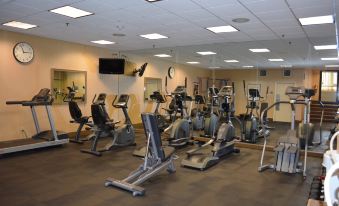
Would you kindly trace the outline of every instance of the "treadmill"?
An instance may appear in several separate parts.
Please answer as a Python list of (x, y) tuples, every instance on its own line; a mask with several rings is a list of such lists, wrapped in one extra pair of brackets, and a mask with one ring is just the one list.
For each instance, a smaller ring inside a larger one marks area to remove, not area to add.
[[(6, 104), (9, 105), (20, 105), (30, 107), (34, 123), (35, 124), (36, 134), (30, 138), (26, 139), (22, 139), (0, 142), (0, 155), (35, 149), (61, 145), (68, 143), (69, 141), (68, 135), (65, 133), (56, 131), (55, 126), (54, 120), (51, 111), (51, 106), (53, 102), (53, 99), (50, 94), (50, 89), (46, 88), (40, 90), (38, 94), (33, 97), (31, 101), (7, 101)], [(45, 107), (47, 113), (50, 126), (51, 130), (41, 131), (35, 108), (39, 106)]]

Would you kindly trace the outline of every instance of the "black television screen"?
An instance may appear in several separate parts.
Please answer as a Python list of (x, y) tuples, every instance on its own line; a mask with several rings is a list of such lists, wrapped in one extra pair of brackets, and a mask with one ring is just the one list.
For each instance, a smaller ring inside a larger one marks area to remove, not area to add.
[(99, 58), (99, 73), (104, 74), (124, 74), (125, 60), (126, 59), (108, 58)]

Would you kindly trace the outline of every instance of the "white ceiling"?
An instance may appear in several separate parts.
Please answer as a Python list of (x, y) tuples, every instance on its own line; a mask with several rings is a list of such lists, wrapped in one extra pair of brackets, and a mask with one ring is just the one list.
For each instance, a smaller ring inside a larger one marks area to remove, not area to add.
[[(338, 62), (326, 62), (320, 61), (320, 57), (337, 56), (336, 50), (315, 52), (312, 45), (325, 44), (336, 44), (335, 24), (315, 25), (302, 27), (296, 18), (333, 14), (333, 0), (165, 0), (154, 3), (149, 3), (143, 0), (9, 0), (0, 0), (0, 24), (14, 20), (38, 25), (39, 27), (27, 30), (20, 30), (0, 25), (0, 29), (19, 32), (89, 45), (98, 46), (89, 41), (103, 39), (116, 42), (117, 44), (101, 46), (116, 51), (127, 51), (131, 53), (153, 55), (159, 52), (171, 52), (174, 57), (167, 60), (179, 63), (189, 61), (201, 61), (200, 67), (217, 66), (236, 68), (246, 65), (252, 65), (262, 67), (278, 67), (282, 64), (291, 64), (298, 67), (313, 66), (321, 66), (325, 64), (338, 64)], [(69, 4), (74, 7), (95, 13), (95, 15), (74, 19), (48, 12), (48, 10)], [(207, 27), (222, 25), (232, 25), (240, 30), (239, 32), (215, 34), (205, 29)], [(168, 36), (168, 39), (156, 40), (142, 39), (139, 34), (158, 33)], [(268, 48), (273, 52), (257, 54), (248, 51), (249, 48), (261, 48), (262, 46)], [(205, 50), (217, 51), (218, 55), (203, 57), (194, 53)], [(240, 24), (232, 22), (232, 19), (239, 17), (250, 18), (249, 22)], [(283, 58), (287, 61), (281, 63), (272, 63), (267, 61), (268, 58)], [(225, 59), (236, 59), (241, 62), (234, 64), (227, 64), (221, 60)], [(126, 37), (113, 37), (112, 33), (124, 33)], [(339, 11), (339, 0), (337, 0), (337, 6), (334, 10)]]

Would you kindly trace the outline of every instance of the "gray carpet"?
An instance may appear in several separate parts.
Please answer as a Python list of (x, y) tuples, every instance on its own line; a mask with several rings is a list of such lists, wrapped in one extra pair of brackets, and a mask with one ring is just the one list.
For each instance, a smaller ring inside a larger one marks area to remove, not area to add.
[[(81, 147), (87, 147), (88, 143), (84, 145), (70, 144), (60, 147), (11, 155), (0, 159), (0, 205), (32, 205), (36, 206), (43, 205), (92, 205), (145, 205), (149, 206), (156, 205), (195, 205), (209, 206), (220, 205), (239, 205), (243, 206), (252, 205), (268, 206), (291, 205), (306, 205), (312, 177), (320, 173), (320, 167), (321, 159), (309, 158), (308, 178), (304, 182), (301, 175), (290, 175), (266, 171), (262, 173), (257, 172), (260, 154), (259, 150), (241, 149), (240, 154), (235, 154), (228, 157), (215, 166), (203, 172), (180, 167), (181, 160), (185, 155), (185, 151), (189, 148), (184, 148), (176, 151), (180, 158), (174, 162), (178, 171), (173, 174), (161, 173), (142, 185), (146, 188), (146, 195), (142, 197), (132, 197), (131, 193), (114, 188), (104, 188), (105, 178), (112, 177), (120, 179), (126, 176), (141, 163), (141, 159), (131, 155), (134, 147), (121, 148), (107, 152), (101, 157), (97, 157), (78, 152)], [(145, 140), (143, 134), (138, 132), (137, 142), (141, 146)], [(273, 153), (269, 153), (267, 160), (272, 159)]]

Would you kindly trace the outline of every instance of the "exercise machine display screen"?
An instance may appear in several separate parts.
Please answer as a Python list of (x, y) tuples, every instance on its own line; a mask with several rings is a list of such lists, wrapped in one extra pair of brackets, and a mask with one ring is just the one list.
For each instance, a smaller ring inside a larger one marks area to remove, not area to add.
[(121, 103), (127, 103), (129, 98), (129, 96), (127, 95), (120, 95), (119, 99), (118, 100), (118, 104)]

